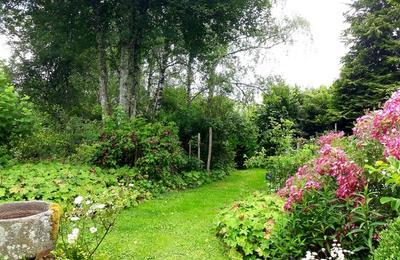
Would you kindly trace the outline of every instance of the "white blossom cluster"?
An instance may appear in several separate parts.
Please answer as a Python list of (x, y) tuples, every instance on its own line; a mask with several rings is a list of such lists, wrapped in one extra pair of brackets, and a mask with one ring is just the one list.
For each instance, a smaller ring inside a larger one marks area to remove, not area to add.
[(348, 254), (354, 254), (351, 251), (343, 249), (342, 248), (340, 243), (337, 243), (337, 240), (334, 240), (332, 246), (331, 250), (329, 252), (324, 248), (321, 249), (321, 255), (322, 255), (326, 256), (322, 258), (319, 258), (320, 253), (315, 252), (307, 251), (305, 257), (301, 259), (304, 260), (346, 260), (345, 255)]

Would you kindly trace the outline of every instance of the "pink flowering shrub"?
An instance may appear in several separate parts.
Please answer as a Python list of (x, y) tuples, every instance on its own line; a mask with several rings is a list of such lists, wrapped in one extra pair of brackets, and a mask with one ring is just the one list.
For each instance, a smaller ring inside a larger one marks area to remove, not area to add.
[(318, 144), (321, 146), (328, 144), (330, 145), (334, 142), (333, 141), (338, 139), (344, 136), (344, 132), (343, 131), (339, 132), (334, 132), (332, 131), (327, 134), (320, 137), (318, 141)]
[(320, 139), (320, 143), (324, 144), (319, 151), (319, 157), (318, 157), (309, 163), (298, 169), (297, 173), (286, 181), (285, 186), (277, 193), (282, 197), (287, 198), (286, 202), (284, 206), (285, 210), (290, 210), (293, 204), (301, 201), (305, 191), (313, 189), (318, 190), (326, 183), (327, 178), (333, 178), (337, 185), (336, 196), (339, 198), (346, 198), (354, 196), (357, 191), (361, 191), (364, 187), (366, 183), (362, 168), (360, 167), (354, 162), (348, 159), (343, 149), (331, 145), (332, 140), (343, 135), (339, 133), (335, 134), (331, 133)]
[(385, 147), (384, 152), (386, 157), (392, 156), (399, 160), (400, 160), (400, 90), (393, 94), (391, 98), (384, 105), (383, 109), (375, 111), (357, 119), (357, 123), (353, 131), (355, 136), (363, 142), (373, 139), (373, 140), (377, 140)]
[(361, 142), (365, 142), (371, 139), (372, 137), (372, 132), (374, 127), (373, 125), (373, 121), (375, 117), (376, 113), (376, 111), (372, 111), (374, 112), (370, 112), (363, 116), (357, 119), (355, 126), (353, 129), (353, 135), (358, 138)]

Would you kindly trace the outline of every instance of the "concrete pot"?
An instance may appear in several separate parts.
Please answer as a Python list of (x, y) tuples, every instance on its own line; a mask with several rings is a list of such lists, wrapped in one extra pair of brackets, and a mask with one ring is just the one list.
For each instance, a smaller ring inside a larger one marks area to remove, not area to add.
[(47, 255), (54, 248), (59, 226), (60, 208), (57, 204), (51, 204), (41, 201), (32, 201), (30, 202), (20, 202), (0, 204), (0, 259), (22, 259), (39, 258)]

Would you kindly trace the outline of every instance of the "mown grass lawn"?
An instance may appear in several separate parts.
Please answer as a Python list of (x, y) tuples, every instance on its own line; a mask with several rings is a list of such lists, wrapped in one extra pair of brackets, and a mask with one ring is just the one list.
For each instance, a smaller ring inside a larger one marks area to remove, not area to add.
[(215, 236), (215, 229), (216, 215), (220, 209), (243, 197), (255, 191), (266, 189), (264, 178), (265, 170), (246, 170), (234, 172), (224, 180), (191, 190), (166, 194), (157, 199), (146, 202), (138, 207), (125, 210), (118, 219), (116, 227), (106, 239), (100, 250), (117, 259), (207, 259), (214, 260), (227, 258), (222, 245)]

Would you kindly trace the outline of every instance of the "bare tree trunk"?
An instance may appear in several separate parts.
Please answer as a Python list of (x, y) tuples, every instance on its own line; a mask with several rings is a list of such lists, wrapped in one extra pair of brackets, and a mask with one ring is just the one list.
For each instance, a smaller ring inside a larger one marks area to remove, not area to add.
[(207, 171), (210, 172), (211, 163), (212, 149), (212, 144), (213, 138), (212, 136), (213, 132), (212, 134), (212, 129), (210, 126), (209, 131), (209, 141), (208, 150), (207, 167)]
[(155, 116), (159, 110), (161, 106), (161, 103), (164, 90), (165, 86), (166, 76), (166, 72), (168, 65), (169, 50), (167, 49), (169, 48), (168, 43), (165, 43), (165, 45), (163, 49), (163, 52), (161, 56), (161, 60), (159, 62), (160, 78), (158, 82), (157, 90), (156, 90), (154, 98), (153, 111), (153, 116)]
[(197, 157), (200, 162), (201, 159), (201, 135), (202, 134), (198, 133), (197, 148)]
[(189, 158), (191, 158), (192, 154), (192, 140), (190, 140), (188, 144), (189, 147), (188, 152)]
[(108, 73), (106, 57), (106, 48), (105, 44), (104, 33), (100, 31), (99, 30), (96, 34), (97, 45), (98, 49), (98, 57), (99, 79), (99, 92), (100, 102), (102, 109), (102, 116), (103, 120), (108, 116), (112, 113), (111, 112), (108, 95)]
[(119, 105), (122, 109), (122, 110), (128, 114), (129, 114), (130, 88), (129, 90), (130, 74), (129, 72), (130, 68), (130, 50), (129, 44), (122, 44), (121, 46), (120, 67), (120, 71), (119, 92)]
[(186, 85), (187, 99), (187, 103), (189, 107), (191, 106), (192, 98), (191, 91), (191, 87), (193, 80), (193, 65), (194, 59), (192, 54), (189, 54), (189, 57), (187, 65), (187, 74)]
[(212, 104), (215, 92), (215, 85), (216, 71), (215, 73), (216, 68), (216, 64), (214, 64), (210, 69), (208, 78), (207, 83), (208, 92), (207, 105), (207, 112), (209, 117), (211, 117), (212, 113)]

